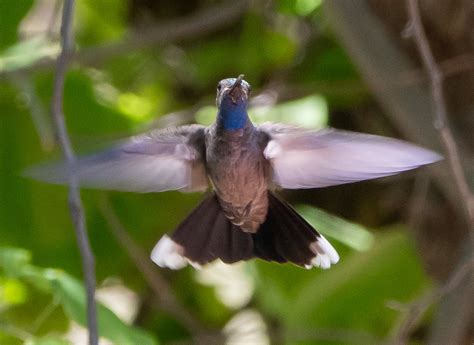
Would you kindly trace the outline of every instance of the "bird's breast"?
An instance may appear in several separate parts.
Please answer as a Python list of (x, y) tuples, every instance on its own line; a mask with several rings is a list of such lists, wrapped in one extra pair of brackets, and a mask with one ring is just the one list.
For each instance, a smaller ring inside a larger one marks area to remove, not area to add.
[(251, 134), (239, 133), (235, 132), (206, 139), (206, 154), (208, 174), (226, 216), (235, 224), (240, 226), (245, 231), (255, 232), (265, 219), (268, 205), (267, 194), (267, 187), (269, 171), (269, 166), (263, 155), (263, 151), (255, 137)]

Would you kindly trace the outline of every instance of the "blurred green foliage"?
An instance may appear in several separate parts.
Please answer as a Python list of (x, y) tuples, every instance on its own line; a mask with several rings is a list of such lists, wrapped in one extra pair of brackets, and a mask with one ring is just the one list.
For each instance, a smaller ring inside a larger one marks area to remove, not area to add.
[[(25, 297), (21, 300), (13, 296), (25, 296), (28, 290), (26, 283), (29, 288), (35, 288), (47, 294), (51, 294), (58, 304), (62, 306), (66, 316), (82, 325), (86, 325), (85, 310), (84, 289), (81, 282), (61, 270), (53, 269), (42, 269), (30, 264), (30, 253), (25, 250), (9, 248), (0, 248), (0, 266), (9, 280), (4, 281), (2, 285), (2, 305), (12, 305), (26, 303)], [(119, 344), (134, 344), (153, 345), (157, 342), (149, 335), (142, 331), (124, 324), (115, 314), (100, 304), (98, 310), (98, 319), (100, 330), (100, 335)], [(34, 344), (38, 341), (33, 337), (26, 339)]]
[[(154, 126), (153, 119), (169, 119), (173, 122), (212, 122), (215, 111), (213, 104), (215, 84), (221, 79), (243, 73), (257, 91), (279, 76), (286, 75), (291, 84), (304, 91), (285, 103), (253, 106), (251, 113), (255, 121), (284, 121), (312, 127), (323, 127), (331, 123), (331, 112), (364, 104), (369, 97), (350, 61), (325, 24), (320, 0), (280, 0), (269, 10), (254, 4), (236, 25), (182, 44), (171, 44), (123, 53), (95, 67), (76, 66), (67, 74), (64, 104), (68, 127), (76, 149), (83, 152)], [(0, 0), (0, 72), (4, 78), (0, 80), (0, 230), (2, 248), (0, 254), (0, 344), (67, 344), (66, 335), (72, 321), (84, 325), (84, 305), (80, 263), (68, 210), (66, 187), (46, 185), (23, 178), (22, 171), (35, 163), (58, 158), (59, 148), (41, 147), (37, 122), (51, 129), (49, 117), (36, 118), (38, 110), (47, 115), (52, 91), (53, 69), (35, 71), (34, 65), (38, 60), (58, 53), (57, 37), (45, 34), (50, 19), (31, 17), (39, 8), (54, 10), (54, 1)], [(351, 340), (315, 340), (304, 336), (307, 332), (348, 330), (371, 335), (375, 340), (387, 336), (400, 320), (398, 313), (386, 307), (387, 300), (408, 301), (429, 286), (403, 225), (372, 231), (313, 207), (302, 206), (302, 214), (335, 243), (342, 256), (341, 262), (328, 271), (303, 269), (260, 262), (247, 263), (243, 273), (252, 283), (251, 299), (239, 307), (226, 307), (212, 286), (201, 283), (191, 267), (177, 273), (156, 269), (168, 282), (184, 307), (209, 330), (219, 331), (242, 310), (253, 307), (266, 322), (268, 335), (283, 334), (284, 344), (352, 344)], [(190, 332), (181, 321), (153, 305), (153, 294), (131, 260), (110, 234), (99, 206), (104, 197), (104, 192), (83, 191), (88, 226), (97, 263), (98, 282), (102, 286), (107, 279), (116, 278), (138, 297), (138, 314), (132, 327), (103, 305), (99, 309), (101, 335), (116, 344), (155, 344), (190, 339)], [(135, 241), (148, 253), (161, 235), (172, 230), (198, 202), (200, 195), (167, 192), (159, 194), (108, 193), (113, 207)], [(78, 1), (75, 22), (78, 50), (121, 40), (135, 25), (128, 13), (135, 2), (120, 0)], [(166, 114), (195, 107), (191, 118), (181, 118)], [(309, 34), (304, 43), (297, 31), (304, 24)], [(26, 74), (17, 69), (32, 67)], [(208, 2), (202, 1), (202, 6), (212, 6)]]

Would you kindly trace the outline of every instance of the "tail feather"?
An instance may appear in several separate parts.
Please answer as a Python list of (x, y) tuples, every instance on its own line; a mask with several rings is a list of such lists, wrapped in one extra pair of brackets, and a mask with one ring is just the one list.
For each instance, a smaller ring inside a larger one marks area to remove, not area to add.
[(315, 255), (310, 248), (310, 243), (317, 241), (317, 232), (285, 202), (279, 199), (273, 194), (269, 193), (269, 214), (266, 222), (262, 224), (261, 228), (269, 228), (274, 237), (276, 249), (286, 260), (301, 266), (309, 265), (312, 257)]
[(217, 196), (213, 194), (204, 200), (178, 227), (170, 237), (165, 235), (156, 245), (152, 253), (152, 260), (160, 266), (176, 269), (182, 268), (188, 263), (197, 266), (203, 265), (218, 259), (226, 263), (232, 263), (257, 257), (267, 261), (282, 263), (288, 262), (308, 268), (315, 266), (326, 268), (338, 261), (339, 257), (335, 250), (324, 237), (315, 230), (294, 210), (286, 203), (268, 191), (269, 205), (267, 217), (256, 233), (249, 233), (242, 230), (227, 219), (221, 209)]
[(265, 227), (261, 226), (257, 233), (253, 234), (252, 238), (253, 240), (253, 248), (255, 256), (267, 261), (274, 261), (279, 263), (283, 263), (288, 262), (280, 253), (277, 249), (277, 244), (275, 241), (275, 237), (271, 230), (272, 223), (273, 223), (271, 219), (267, 218), (266, 225)]

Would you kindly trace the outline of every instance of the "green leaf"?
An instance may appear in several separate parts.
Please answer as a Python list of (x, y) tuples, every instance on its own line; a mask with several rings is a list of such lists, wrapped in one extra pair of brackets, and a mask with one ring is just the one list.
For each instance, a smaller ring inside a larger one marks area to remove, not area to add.
[(316, 229), (323, 234), (339, 241), (356, 250), (362, 251), (367, 250), (371, 247), (374, 242), (374, 235), (362, 226), (358, 224), (347, 221), (339, 217), (330, 214), (320, 209), (306, 205), (302, 205), (297, 207), (300, 214)]
[[(0, 267), (18, 277), (18, 279), (25, 279), (34, 286), (48, 293), (51, 293), (56, 296), (68, 317), (86, 327), (86, 304), (84, 287), (80, 281), (61, 270), (55, 269), (45, 269), (34, 266), (30, 264), (30, 253), (26, 250), (15, 248), (0, 248)], [(111, 311), (99, 303), (98, 306), (98, 315), (99, 331), (100, 335), (113, 341), (118, 344), (131, 345), (137, 344), (150, 345), (156, 344), (155, 339), (144, 331), (126, 324), (122, 321)]]
[(322, 3), (322, 0), (278, 0), (277, 3), (279, 12), (289, 14), (295, 14), (299, 16), (305, 16), (309, 15), (318, 8), (319, 8)]
[(376, 236), (377, 246), (366, 252), (341, 252), (341, 261), (326, 271), (320, 270), (307, 271), (296, 268), (284, 272), (277, 266), (258, 263), (257, 268), (260, 275), (257, 292), (258, 300), (267, 312), (278, 316), (289, 332), (316, 327), (324, 328), (329, 327), (338, 329), (357, 330), (363, 329), (377, 336), (386, 336), (397, 320), (398, 313), (386, 307), (387, 300), (408, 301), (417, 296), (427, 285), (427, 281), (409, 240), (404, 231), (390, 231)]
[[(249, 115), (254, 123), (259, 124), (266, 122), (280, 122), (310, 128), (322, 128), (327, 126), (328, 118), (328, 106), (323, 96), (315, 95), (306, 97), (272, 106), (266, 106), (254, 107), (249, 109)], [(195, 117), (197, 122), (204, 125), (211, 125), (215, 120), (218, 109), (214, 106), (204, 106), (197, 111)]]
[(0, 71), (9, 71), (29, 66), (40, 59), (49, 56), (57, 55), (59, 49), (59, 45), (49, 43), (44, 36), (38, 36), (18, 43), (7, 48), (0, 56)]
[(217, 112), (217, 107), (213, 106), (204, 106), (197, 111), (195, 115), (195, 120), (196, 118), (197, 123), (208, 126), (212, 124), (215, 120)]
[(14, 44), (17, 38), (18, 26), (23, 17), (27, 14), (33, 3), (33, 0), (2, 0), (0, 3), (0, 50), (5, 47), (9, 45)]
[[(66, 76), (64, 95), (64, 112), (67, 124), (71, 137), (82, 135), (86, 135), (90, 137), (100, 135), (107, 133), (115, 133), (126, 132), (130, 130), (132, 124), (129, 118), (116, 109), (114, 104), (108, 103), (99, 97), (95, 88), (93, 76), (93, 72), (81, 70), (79, 71), (69, 71)], [(51, 97), (52, 90), (51, 86), (52, 81), (50, 77), (39, 80), (36, 86), (39, 94), (47, 100)]]
[(297, 47), (295, 43), (286, 35), (282, 33), (275, 31), (266, 31), (263, 40), (263, 51), (265, 55), (262, 60), (262, 64), (267, 70), (271, 67), (275, 67), (282, 66), (290, 64), (295, 56), (297, 51)]
[(120, 39), (126, 28), (125, 26), (127, 18), (127, 3), (121, 0), (109, 0), (105, 1), (85, 0), (77, 1), (76, 17), (76, 22), (83, 24), (77, 27), (77, 41), (82, 45), (91, 45)]
[[(62, 305), (67, 315), (81, 325), (86, 326), (86, 309), (85, 292), (82, 284), (74, 278), (59, 270), (45, 270), (45, 274), (51, 282), (54, 293), (59, 297)], [(118, 344), (129, 345), (141, 344), (144, 345), (152, 345), (157, 343), (152, 337), (142, 330), (127, 325), (109, 310), (99, 303), (98, 308), (98, 319), (100, 335), (113, 341)]]
[(0, 277), (0, 305), (15, 305), (24, 303), (27, 299), (28, 295), (26, 286), (20, 280), (16, 279), (4, 279)]
[(313, 95), (299, 99), (279, 104), (272, 107), (256, 107), (249, 110), (249, 114), (255, 123), (272, 122), (281, 122), (309, 128), (322, 128), (327, 126), (328, 118), (328, 107), (324, 97), (317, 95)]
[(240, 47), (236, 52), (238, 56), (244, 56), (246, 59), (236, 59), (234, 63), (239, 65), (241, 71), (247, 75), (252, 76), (271, 70), (272, 68), (279, 67), (290, 64), (295, 56), (297, 51), (297, 46), (295, 42), (283, 32), (276, 31), (268, 28), (264, 18), (253, 12), (248, 12), (244, 20), (244, 28), (241, 34), (239, 42)]
[(68, 341), (59, 337), (53, 336), (44, 336), (46, 337), (36, 338), (26, 342), (25, 345), (70, 345), (72, 344)]
[(31, 259), (31, 253), (28, 251), (23, 249), (15, 248), (0, 247), (0, 267), (4, 269), (6, 276), (17, 277), (22, 275), (29, 264)]

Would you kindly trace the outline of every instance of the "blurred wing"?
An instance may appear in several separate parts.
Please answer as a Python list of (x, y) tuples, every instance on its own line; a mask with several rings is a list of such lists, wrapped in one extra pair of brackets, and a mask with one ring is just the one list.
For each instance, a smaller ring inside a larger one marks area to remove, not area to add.
[(192, 125), (171, 129), (157, 130), (143, 135), (137, 136), (109, 150), (81, 158), (70, 168), (64, 163), (35, 167), (27, 171), (27, 175), (36, 179), (52, 183), (64, 184), (68, 183), (68, 177), (72, 172), (81, 186), (92, 188), (140, 192), (157, 192), (171, 190), (194, 191), (207, 189), (208, 183), (203, 161), (204, 151), (204, 126)]
[(284, 188), (292, 189), (315, 188), (341, 184), (377, 178), (392, 175), (440, 160), (441, 156), (434, 152), (403, 141), (380, 136), (330, 129), (315, 131), (275, 124), (264, 124), (259, 126), (259, 130), (267, 135), (269, 140), (264, 151), (264, 156), (271, 161), (273, 172), (273, 179), (276, 184)]

